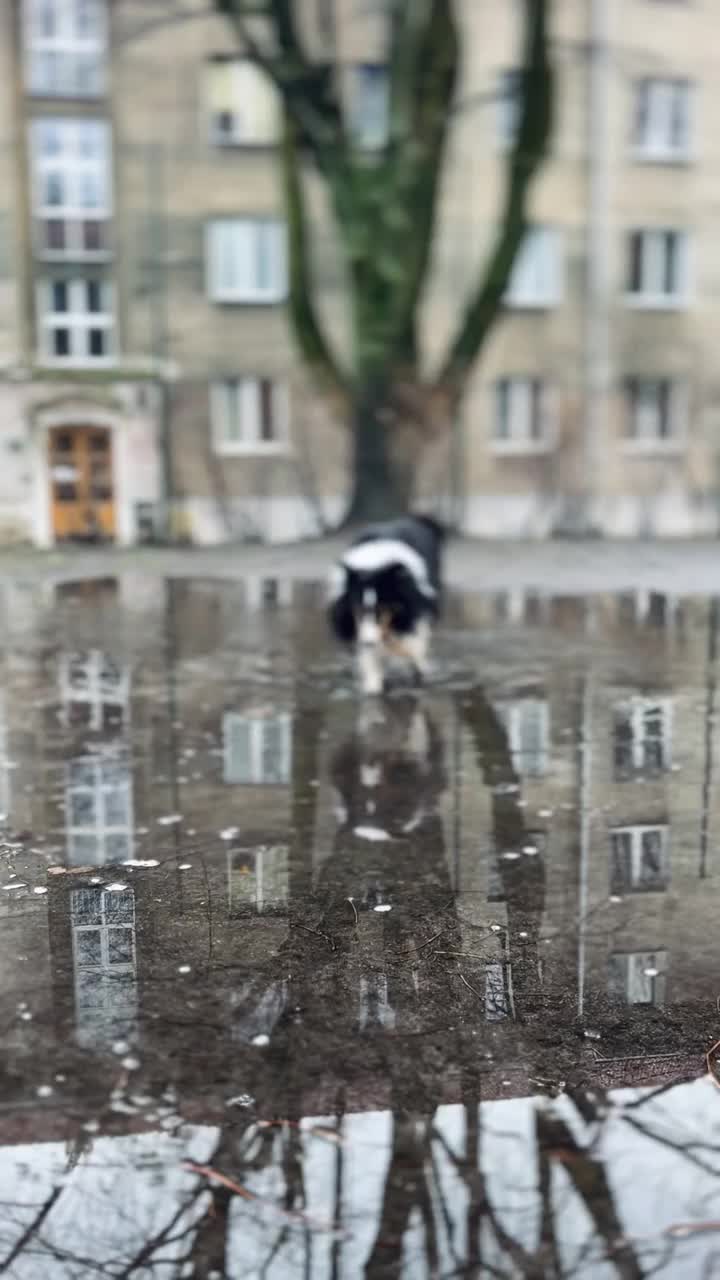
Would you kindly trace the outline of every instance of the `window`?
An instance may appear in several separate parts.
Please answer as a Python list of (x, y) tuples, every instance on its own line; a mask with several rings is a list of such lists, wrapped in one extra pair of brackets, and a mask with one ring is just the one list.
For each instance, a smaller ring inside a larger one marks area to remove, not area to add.
[(529, 377), (511, 377), (501, 379), (494, 386), (494, 420), (493, 447), (496, 452), (509, 451), (528, 452), (544, 450), (550, 444), (549, 398), (549, 388), (542, 379)]
[(681, 443), (686, 433), (687, 419), (687, 387), (682, 381), (666, 378), (631, 377), (627, 379), (624, 388), (625, 402), (624, 438), (626, 445), (642, 449), (649, 449), (661, 446), (672, 448)]
[(668, 955), (666, 951), (633, 952), (612, 954), (609, 963), (609, 994), (619, 998), (630, 1004), (662, 1005), (665, 999), (668, 963)]
[(207, 245), (208, 261), (208, 288), (211, 299), (218, 302), (255, 303), (270, 303), (283, 301), (287, 293), (286, 241), (284, 224), (276, 218), (245, 217), (215, 220), (209, 224)]
[(264, 377), (244, 377), (237, 379), (224, 379), (211, 385), (211, 418), (213, 445), (216, 453), (223, 454), (276, 451), (287, 447), (289, 436), (289, 402), (288, 389), (285, 384)]
[(103, 95), (106, 85), (107, 24), (105, 0), (24, 0), (26, 71), (26, 83), (29, 92), (37, 95), (87, 98)]
[(610, 893), (615, 894), (625, 894), (631, 892), (649, 892), (666, 890), (669, 878), (668, 855), (668, 829), (664, 826), (651, 826), (635, 825), (613, 830), (610, 834), (611, 856)]
[(292, 746), (291, 741), (291, 717), (288, 713), (261, 712), (246, 714), (228, 712), (223, 719), (224, 763), (224, 782), (231, 784), (286, 785), (290, 779)]
[(87, 887), (71, 891), (70, 900), (77, 1040), (84, 1047), (109, 1047), (118, 1037), (126, 1037), (134, 1030), (137, 1019), (137, 994), (134, 893), (132, 889), (115, 890)]
[(289, 876), (289, 845), (278, 845), (247, 849), (233, 849), (228, 852), (228, 896), (230, 915), (243, 914), (249, 911), (261, 913), (286, 908), (288, 900)]
[(114, 327), (112, 286), (110, 282), (87, 278), (46, 280), (40, 283), (38, 290), (38, 321), (40, 356), (49, 362), (81, 365), (110, 362), (114, 352)]
[(643, 159), (666, 161), (683, 160), (689, 157), (691, 145), (691, 117), (692, 89), (689, 80), (645, 78), (637, 82), (635, 88), (635, 111), (633, 139), (636, 154)]
[(211, 62), (206, 70), (210, 136), (210, 140), (217, 145), (273, 145), (278, 141), (280, 120), (278, 95), (267, 75), (256, 65), (245, 59), (224, 59)]
[(387, 69), (384, 65), (366, 63), (348, 67), (349, 86), (348, 95), (348, 121), (349, 133), (358, 147), (365, 150), (376, 150), (385, 146), (388, 135), (389, 113), (389, 85)]
[(559, 303), (562, 293), (561, 237), (557, 229), (546, 227), (537, 227), (528, 232), (517, 256), (506, 295), (507, 305), (518, 307), (548, 307)]
[(519, 775), (525, 777), (539, 777), (546, 774), (549, 739), (549, 706), (546, 700), (537, 698), (524, 698), (498, 705), (496, 710), (505, 728), (514, 768)]
[(110, 128), (106, 122), (96, 120), (45, 119), (34, 121), (31, 127), (33, 182), (33, 211), (35, 220), (37, 253), (47, 258), (88, 258), (106, 255), (108, 246), (107, 228), (111, 210), (110, 167)]
[(499, 76), (497, 93), (496, 114), (496, 133), (498, 145), (504, 149), (509, 148), (514, 142), (520, 118), (522, 75), (517, 69), (502, 71)]
[(88, 652), (63, 653), (60, 658), (59, 679), (63, 724), (85, 724), (90, 730), (98, 731), (124, 721), (129, 709), (129, 670), (119, 666), (101, 650), (93, 649)]
[(677, 305), (686, 299), (688, 288), (688, 245), (686, 233), (676, 230), (652, 229), (631, 232), (628, 241), (629, 249), (627, 291), (629, 299), (645, 305), (658, 307)]
[(614, 770), (616, 780), (623, 780), (638, 773), (656, 775), (669, 769), (671, 761), (671, 705), (669, 701), (636, 697), (614, 708), (613, 736), (614, 744)]
[(97, 866), (124, 861), (131, 857), (133, 828), (132, 801), (132, 776), (128, 759), (124, 756), (90, 755), (69, 762), (66, 767), (65, 790), (66, 826), (70, 866)]
[(396, 1014), (389, 1000), (387, 974), (375, 971), (360, 978), (358, 1027), (359, 1031), (384, 1030), (394, 1030), (396, 1023)]

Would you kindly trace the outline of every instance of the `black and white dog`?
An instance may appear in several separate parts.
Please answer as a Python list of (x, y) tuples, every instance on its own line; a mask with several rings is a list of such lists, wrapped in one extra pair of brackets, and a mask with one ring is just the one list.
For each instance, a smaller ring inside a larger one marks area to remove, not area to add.
[(355, 647), (359, 680), (364, 693), (376, 696), (384, 688), (386, 663), (393, 657), (404, 659), (411, 667), (416, 683), (421, 683), (427, 672), (429, 643), (432, 625), (439, 615), (441, 599), (441, 558), (445, 530), (429, 516), (409, 516), (393, 521), (370, 526), (358, 536), (333, 569), (329, 591), (329, 621), (339, 641)]

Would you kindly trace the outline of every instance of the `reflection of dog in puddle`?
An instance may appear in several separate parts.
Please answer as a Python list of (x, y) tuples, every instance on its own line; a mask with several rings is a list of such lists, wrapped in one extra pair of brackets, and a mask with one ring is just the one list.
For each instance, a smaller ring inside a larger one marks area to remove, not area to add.
[(356, 733), (337, 751), (332, 764), (332, 779), (337, 795), (336, 815), (340, 827), (357, 840), (368, 844), (407, 839), (424, 827), (427, 818), (436, 813), (437, 801), (446, 784), (441, 739), (434, 722), (415, 697), (405, 696), (377, 704), (366, 704), (361, 711)]
[(441, 585), (441, 555), (444, 533), (437, 521), (425, 516), (414, 516), (368, 527), (353, 543), (334, 568), (330, 584), (329, 619), (336, 638), (354, 647), (360, 684), (364, 694), (375, 695), (382, 693), (391, 663), (400, 662), (411, 670), (416, 684), (422, 683), (427, 673), (431, 628), (439, 613)]

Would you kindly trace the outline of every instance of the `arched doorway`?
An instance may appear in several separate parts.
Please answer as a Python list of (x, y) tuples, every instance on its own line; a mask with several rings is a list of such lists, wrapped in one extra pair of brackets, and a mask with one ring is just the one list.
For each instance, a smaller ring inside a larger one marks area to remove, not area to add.
[(102, 542), (115, 540), (115, 503), (111, 431), (103, 426), (63, 426), (50, 429), (48, 437), (51, 524), (55, 542)]

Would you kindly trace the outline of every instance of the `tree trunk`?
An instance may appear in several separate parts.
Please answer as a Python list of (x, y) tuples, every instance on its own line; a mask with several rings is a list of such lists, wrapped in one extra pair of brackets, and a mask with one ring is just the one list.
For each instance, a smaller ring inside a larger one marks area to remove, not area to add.
[(344, 527), (393, 518), (406, 513), (410, 507), (413, 490), (413, 481), (417, 460), (406, 446), (403, 427), (392, 410), (388, 409), (386, 398), (379, 393), (367, 392), (358, 396), (353, 409), (353, 442), (350, 504), (343, 522)]

